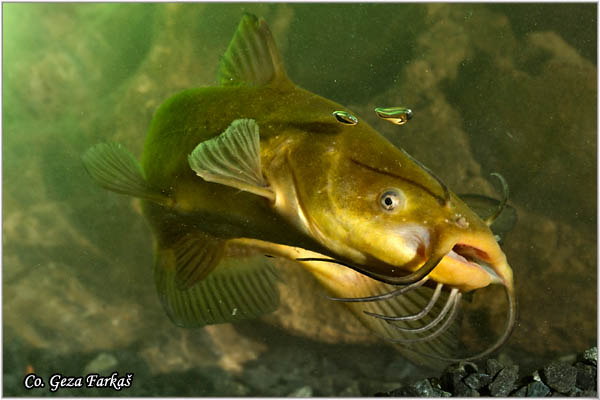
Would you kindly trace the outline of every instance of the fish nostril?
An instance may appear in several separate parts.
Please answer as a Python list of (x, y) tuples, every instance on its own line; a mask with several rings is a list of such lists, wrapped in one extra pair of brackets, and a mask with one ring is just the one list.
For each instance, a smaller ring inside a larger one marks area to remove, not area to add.
[(458, 227), (462, 229), (466, 229), (468, 228), (470, 224), (469, 223), (463, 215), (457, 214), (454, 219), (453, 221)]

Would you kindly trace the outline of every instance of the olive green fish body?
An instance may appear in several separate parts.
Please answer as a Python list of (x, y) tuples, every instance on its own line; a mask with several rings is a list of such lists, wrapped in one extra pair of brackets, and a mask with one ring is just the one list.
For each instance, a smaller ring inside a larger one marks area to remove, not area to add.
[[(346, 303), (359, 321), (378, 335), (414, 350), (405, 354), (415, 361), (428, 363), (422, 352), (437, 360), (449, 360), (458, 342), (454, 320), (462, 293), (500, 282), (506, 289), (509, 312), (505, 334), (485, 351), (490, 352), (506, 340), (514, 323), (516, 310), (512, 272), (489, 226), (504, 208), (505, 200), (485, 222), (475, 213), (434, 174), (341, 105), (293, 85), (287, 76), (266, 22), (246, 14), (218, 67), (218, 87), (185, 90), (169, 99), (156, 111), (145, 141), (141, 165), (119, 144), (103, 144), (92, 147), (84, 156), (84, 165), (93, 178), (106, 189), (142, 198), (144, 211), (156, 238), (155, 280), (159, 297), (170, 318), (178, 325), (189, 327), (255, 318), (278, 308), (277, 269), (266, 256), (284, 257), (298, 262), (314, 276), (327, 292)], [(396, 124), (406, 122), (413, 113), (405, 108), (377, 108), (377, 115)]]

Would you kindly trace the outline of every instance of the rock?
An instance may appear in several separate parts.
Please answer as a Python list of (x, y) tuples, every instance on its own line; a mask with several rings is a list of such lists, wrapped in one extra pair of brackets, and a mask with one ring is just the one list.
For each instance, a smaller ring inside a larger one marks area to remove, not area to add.
[(575, 368), (577, 369), (576, 384), (577, 387), (583, 390), (595, 390), (597, 385), (597, 370), (594, 366), (585, 364), (579, 362), (575, 364)]
[(390, 391), (390, 395), (396, 397), (449, 397), (450, 393), (444, 391), (439, 388), (435, 388), (431, 383), (429, 379), (424, 379), (404, 386), (391, 392)]
[(464, 383), (471, 388), (475, 390), (478, 390), (486, 386), (491, 382), (492, 378), (488, 374), (482, 373), (473, 373), (464, 378)]
[(251, 389), (243, 384), (235, 380), (229, 379), (221, 379), (215, 383), (216, 388), (215, 389), (216, 393), (222, 393), (232, 397), (247, 397), (250, 395)]
[(490, 394), (495, 397), (504, 397), (514, 390), (515, 382), (518, 377), (518, 372), (519, 368), (515, 364), (515, 366), (506, 367), (500, 371), (494, 380), (489, 386)]
[(452, 364), (445, 369), (441, 377), (440, 382), (442, 388), (447, 391), (451, 393), (455, 394), (459, 392), (464, 392), (470, 389), (461, 380), (468, 375), (463, 365), (457, 364)]
[(576, 385), (577, 370), (576, 368), (567, 364), (559, 362), (554, 362), (543, 369), (543, 375), (542, 377), (544, 381), (548, 386), (557, 391), (563, 393), (567, 393)]
[(576, 362), (577, 358), (577, 354), (571, 353), (573, 354), (568, 354), (564, 356), (558, 358), (557, 361), (558, 361), (569, 364), (573, 364)]
[(540, 381), (535, 381), (527, 385), (527, 397), (544, 397), (548, 394), (550, 393), (550, 388)]
[(515, 365), (515, 363), (511, 357), (508, 354), (504, 353), (500, 353), (498, 356), (498, 362), (504, 366), (510, 366)]
[(83, 374), (86, 375), (90, 373), (96, 373), (100, 375), (106, 374), (112, 372), (118, 364), (118, 361), (115, 356), (109, 353), (100, 353), (99, 355), (87, 364), (84, 368)]
[(471, 362), (461, 362), (460, 364), (464, 369), (467, 374), (475, 373), (479, 372), (478, 366), (475, 363)]
[(497, 373), (501, 371), (504, 367), (500, 362), (495, 359), (488, 359), (486, 362), (486, 371), (489, 376), (493, 379), (496, 375)]
[(435, 392), (440, 394), (441, 397), (450, 397), (453, 395), (452, 394), (442, 389), (439, 378), (430, 378), (429, 380)]
[(265, 366), (264, 365), (260, 365), (247, 371), (248, 381), (247, 383), (261, 392), (265, 392), (269, 388), (275, 385), (279, 379), (279, 375), (274, 373)]
[[(237, 7), (226, 11), (176, 4), (156, 5), (156, 19), (141, 18), (133, 25), (107, 22), (114, 20), (110, 8), (96, 24), (86, 24), (85, 15), (95, 16), (105, 4), (93, 8), (61, 6), (28, 11), (27, 35), (43, 39), (37, 46), (11, 46), (23, 50), (7, 68), (7, 105), (5, 191), (5, 274), (5, 325), (30, 348), (46, 351), (58, 347), (62, 355), (87, 354), (77, 371), (102, 351), (119, 355), (119, 364), (126, 366), (119, 349), (136, 348), (154, 374), (161, 372), (172, 388), (168, 395), (178, 396), (190, 380), (177, 387), (169, 381), (172, 373), (210, 365), (246, 375), (245, 365), (267, 349), (260, 340), (241, 341), (239, 336), (222, 334), (226, 328), (188, 330), (172, 327), (157, 300), (151, 275), (152, 251), (146, 223), (129, 210), (130, 199), (94, 188), (82, 171), (78, 154), (97, 140), (119, 140), (139, 156), (144, 130), (157, 106), (171, 94), (186, 88), (212, 84), (218, 58), (225, 50), (240, 15)], [(414, 105), (417, 118), (405, 128), (430, 135), (394, 135), (401, 140), (429, 136), (430, 146), (416, 146), (425, 165), (446, 175), (443, 180), (485, 182), (481, 175), (506, 164), (513, 172), (509, 183), (531, 191), (541, 190), (535, 179), (523, 179), (522, 173), (542, 159), (560, 163), (553, 169), (541, 161), (534, 177), (549, 176), (555, 178), (542, 188), (551, 194), (561, 193), (561, 182), (577, 170), (561, 157), (549, 157), (542, 151), (531, 161), (526, 155), (551, 136), (534, 134), (541, 122), (566, 141), (592, 137), (586, 151), (568, 151), (549, 142), (547, 148), (571, 157), (596, 160), (595, 107), (573, 95), (585, 87), (590, 94), (583, 99), (595, 99), (596, 85), (549, 84), (563, 81), (562, 77), (576, 77), (578, 69), (552, 73), (560, 59), (541, 66), (545, 72), (526, 77), (518, 69), (520, 49), (533, 47), (512, 37), (513, 28), (501, 13), (486, 11), (487, 5), (430, 4), (418, 11), (420, 24), (391, 24), (387, 38), (404, 37), (406, 42), (380, 41), (406, 51), (406, 64), (393, 62), (374, 85), (354, 85), (354, 89), (374, 86), (372, 97), (390, 101), (384, 87), (397, 94), (391, 103)], [(596, 337), (596, 319), (585, 317), (584, 328), (568, 330), (596, 308), (594, 279), (580, 279), (581, 273), (564, 274), (564, 270), (587, 272), (595, 263), (594, 236), (552, 224), (549, 234), (540, 236), (534, 227), (544, 226), (537, 214), (520, 220), (507, 251), (512, 265), (528, 265), (532, 268), (515, 268), (523, 324), (506, 348), (533, 350), (533, 354), (555, 354)], [(285, 330), (328, 343), (368, 341), (375, 337), (359, 324), (351, 325), (352, 315), (334, 320), (324, 308), (346, 307), (323, 299), (302, 277), (288, 284), (296, 293), (277, 313)], [(270, 5), (261, 12), (252, 6), (248, 9), (270, 22), (277, 43), (286, 42), (300, 24), (313, 30), (302, 12), (294, 7)], [(348, 53), (367, 48), (375, 55), (352, 65), (367, 71), (401, 51), (377, 52), (385, 46), (363, 46), (373, 39), (356, 31), (350, 50), (325, 37), (340, 60), (347, 60)], [(283, 56), (292, 76), (323, 75), (310, 63), (291, 62), (287, 56), (294, 53), (301, 61), (323, 52), (320, 43), (303, 43), (302, 48), (291, 47)], [(267, 367), (266, 388), (285, 382), (282, 396), (308, 383), (317, 393), (323, 386), (306, 381), (308, 366), (293, 385), (280, 376), (289, 374), (285, 364)], [(481, 71), (467, 86), (457, 79), (463, 64), (480, 57), (485, 59), (474, 66), (501, 79), (500, 84)], [(481, 153), (482, 146), (498, 153), (502, 164), (477, 163), (470, 153)], [(148, 26), (148, 34), (131, 35), (133, 41), (106, 40), (107, 33), (122, 36), (121, 25), (130, 33)], [(475, 94), (458, 100), (473, 107), (460, 107), (448, 93), (450, 85)], [(477, 145), (495, 132), (516, 146)], [(559, 92), (570, 87), (562, 96), (576, 107), (565, 107), (552, 96), (539, 96), (552, 88)], [(322, 66), (349, 93), (335, 61)], [(587, 180), (569, 179), (581, 192), (564, 191), (568, 200), (589, 189)], [(568, 121), (582, 121), (581, 103), (593, 108), (581, 130)], [(340, 18), (353, 22), (367, 10), (339, 12)], [(322, 86), (309, 79), (298, 83), (325, 95)], [(373, 371), (366, 381), (382, 371), (368, 360), (359, 359)], [(473, 129), (473, 118), (480, 115), (486, 129)], [(502, 94), (506, 88), (529, 94), (524, 97)], [(390, 81), (406, 68), (401, 87)], [(36, 128), (22, 123), (37, 120), (43, 133), (35, 136)], [(539, 99), (543, 100), (534, 116), (528, 106)], [(563, 55), (575, 50), (565, 45), (552, 54)], [(398, 34), (397, 27), (413, 31), (410, 39)], [(341, 68), (348, 78), (358, 76), (353, 69)], [(553, 196), (537, 196), (537, 202), (545, 205)], [(406, 18), (406, 13), (385, 11), (385, 15)], [(514, 203), (528, 207), (528, 195)], [(493, 81), (490, 93), (478, 86)], [(317, 352), (313, 345), (302, 347), (306, 353)], [(540, 308), (540, 297), (554, 303)], [(258, 379), (243, 384), (255, 390)], [(554, 44), (539, 36), (535, 49), (545, 42)], [(124, 42), (131, 43), (136, 52), (128, 52)], [(278, 350), (298, 345), (296, 339)], [(563, 201), (561, 207), (579, 209)], [(585, 168), (586, 173), (594, 176), (594, 168)], [(596, 204), (592, 195), (582, 199)], [(38, 202), (46, 211), (36, 213)], [(531, 280), (530, 271), (542, 274)], [(104, 95), (116, 89), (117, 97)], [(487, 105), (486, 97), (499, 102)], [(597, 79), (594, 65), (591, 80)], [(331, 15), (315, 9), (314, 14)], [(546, 205), (540, 212), (553, 211)], [(136, 64), (128, 61), (135, 54)], [(118, 71), (119, 79), (109, 76)]]
[(583, 357), (584, 361), (595, 366), (597, 365), (598, 356), (597, 351), (597, 347), (593, 347), (589, 349), (585, 351), (584, 350)]
[(339, 393), (340, 398), (341, 397), (358, 397), (362, 396), (362, 394), (360, 390), (360, 387), (357, 381), (353, 381), (353, 382)]
[(305, 386), (301, 387), (289, 394), (288, 395), (287, 397), (300, 397), (304, 398), (313, 396), (313, 391), (311, 387), (309, 386)]
[(598, 398), (598, 394), (596, 390), (585, 390), (587, 391), (582, 391), (580, 394), (581, 397), (585, 397)]
[(527, 392), (527, 386), (523, 386), (511, 394), (511, 397), (525, 397)]

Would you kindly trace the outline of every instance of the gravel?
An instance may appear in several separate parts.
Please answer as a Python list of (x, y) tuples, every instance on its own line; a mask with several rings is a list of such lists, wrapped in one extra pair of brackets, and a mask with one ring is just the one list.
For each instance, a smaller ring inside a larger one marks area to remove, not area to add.
[(562, 393), (567, 393), (574, 387), (576, 383), (577, 369), (569, 364), (562, 362), (554, 362), (544, 368), (542, 377), (547, 384), (553, 389)]
[(509, 395), (515, 388), (515, 382), (517, 381), (519, 368), (516, 364), (513, 366), (505, 367), (500, 371), (492, 383), (488, 387), (491, 395), (495, 397), (505, 397)]
[(485, 363), (485, 372), (478, 370), (477, 366), (471, 363), (466, 363), (453, 364), (447, 367), (439, 378), (428, 378), (405, 384), (398, 388), (388, 392), (376, 394), (382, 396), (438, 397), (442, 396), (465, 397), (491, 396), (498, 397), (597, 397), (597, 348), (593, 347), (577, 357), (573, 357), (574, 364), (561, 361), (554, 361), (542, 369), (519, 377), (519, 365), (505, 365), (496, 359), (488, 359)]
[(526, 389), (527, 397), (544, 397), (548, 394), (550, 393), (551, 389), (541, 381), (535, 381), (526, 386)]
[(589, 349), (584, 352), (582, 356), (583, 360), (595, 366), (597, 366), (598, 355), (597, 351), (597, 347), (592, 347), (594, 348)]

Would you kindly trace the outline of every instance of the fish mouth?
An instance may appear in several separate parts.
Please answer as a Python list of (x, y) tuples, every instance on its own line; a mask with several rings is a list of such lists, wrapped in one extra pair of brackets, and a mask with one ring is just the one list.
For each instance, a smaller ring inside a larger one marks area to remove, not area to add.
[(481, 269), (490, 275), (491, 283), (503, 283), (503, 280), (494, 269), (491, 264), (491, 259), (487, 252), (479, 248), (467, 244), (457, 243), (447, 255), (449, 257), (466, 266)]
[(506, 260), (505, 256), (494, 238), (485, 236), (462, 238), (455, 242), (430, 275), (433, 280), (457, 288), (465, 292), (485, 287), (491, 284), (501, 284), (512, 289), (513, 283), (512, 271)]

